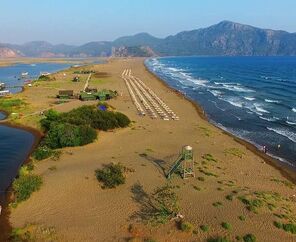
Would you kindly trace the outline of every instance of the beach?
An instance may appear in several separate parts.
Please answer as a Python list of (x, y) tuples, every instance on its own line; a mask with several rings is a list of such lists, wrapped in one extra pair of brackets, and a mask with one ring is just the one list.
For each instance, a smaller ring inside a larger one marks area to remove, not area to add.
[[(42, 176), (44, 183), (39, 191), (33, 194), (30, 199), (11, 209), (10, 216), (10, 225), (16, 229), (29, 224), (55, 228), (57, 241), (125, 241), (130, 238), (136, 238), (140, 241), (150, 237), (158, 241), (204, 241), (210, 237), (218, 235), (228, 236), (234, 240), (236, 235), (254, 234), (259, 241), (295, 241), (295, 236), (275, 227), (273, 222), (277, 220), (273, 213), (284, 213), (283, 205), (290, 209), (289, 216), (285, 221), (296, 219), (296, 206), (292, 199), (296, 192), (295, 187), (292, 183), (296, 173), (288, 172), (269, 158), (259, 153), (250, 145), (233, 137), (209, 123), (202, 114), (202, 109), (188, 100), (180, 93), (171, 89), (146, 69), (143, 58), (109, 59), (107, 63), (92, 66), (88, 68), (108, 75), (91, 79), (90, 86), (115, 90), (120, 94), (117, 98), (109, 101), (110, 105), (126, 115), (134, 122), (130, 127), (110, 132), (99, 132), (97, 141), (87, 146), (63, 149), (59, 160), (48, 159), (37, 163), (34, 172)], [(62, 113), (79, 106), (96, 103), (95, 101), (83, 102), (75, 100), (62, 104), (55, 104), (55, 97), (59, 89), (73, 89), (76, 93), (83, 88), (84, 82), (75, 83), (70, 81), (73, 76), (73, 68), (54, 74), (56, 81), (44, 82), (32, 87), (26, 87), (24, 92), (14, 95), (18, 98), (24, 99), (28, 105), (23, 111), (23, 118), (13, 122), (38, 129), (41, 116), (32, 114), (51, 107)], [(191, 234), (180, 231), (173, 222), (157, 227), (149, 227), (134, 219), (133, 215), (142, 208), (142, 201), (135, 187), (140, 187), (148, 194), (169, 182), (175, 186), (175, 190), (179, 198), (181, 213), (187, 221), (194, 225), (197, 233)], [(125, 69), (129, 69), (155, 92), (179, 117), (180, 121), (155, 119), (138, 115), (121, 75)], [(96, 179), (94, 171), (111, 162), (118, 162), (134, 171), (127, 174), (126, 184), (111, 190), (103, 190)], [(167, 171), (176, 159), (184, 145), (193, 146), (196, 178), (182, 179), (176, 175), (169, 181), (165, 178), (163, 170)], [(280, 194), (280, 199), (269, 198), (276, 208), (272, 211), (262, 207), (257, 214), (249, 211), (237, 196), (252, 196), (255, 194)], [(232, 229), (228, 231), (220, 227), (223, 221), (231, 224)], [(215, 162), (206, 162), (203, 157), (208, 154), (215, 158)], [(206, 233), (198, 228), (202, 225), (208, 225), (210, 229)], [(237, 195), (230, 201), (224, 197), (232, 193)], [(237, 218), (244, 215), (245, 222)], [(212, 205), (219, 203), (219, 207)], [(130, 229), (132, 224), (135, 229)]]

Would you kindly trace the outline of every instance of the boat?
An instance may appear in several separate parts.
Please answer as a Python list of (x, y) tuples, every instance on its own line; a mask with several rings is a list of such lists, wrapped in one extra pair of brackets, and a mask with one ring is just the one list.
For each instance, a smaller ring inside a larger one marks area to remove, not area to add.
[(8, 90), (3, 90), (5, 91), (0, 91), (0, 97), (2, 97), (10, 94), (10, 91)]
[(40, 76), (47, 76), (51, 74), (50, 72), (40, 72)]
[(29, 75), (29, 73), (27, 72), (22, 72), (21, 75), (23, 77), (25, 77)]
[(5, 89), (5, 83), (0, 83), (0, 91), (1, 91)]

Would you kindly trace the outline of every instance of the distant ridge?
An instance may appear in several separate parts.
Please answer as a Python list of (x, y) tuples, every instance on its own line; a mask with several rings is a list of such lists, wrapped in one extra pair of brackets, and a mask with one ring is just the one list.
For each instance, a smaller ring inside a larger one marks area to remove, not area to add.
[(104, 41), (90, 42), (80, 46), (64, 45), (66, 44), (54, 45), (44, 41), (34, 41), (22, 45), (0, 44), (0, 58), (21, 56), (28, 57), (80, 57), (117, 56), (152, 56), (156, 55), (161, 56), (189, 56), (193, 55), (222, 56), (296, 56), (296, 33), (291, 33), (279, 30), (262, 29), (251, 26), (229, 21), (224, 21), (206, 28), (202, 28), (195, 30), (181, 32), (175, 35), (169, 36), (163, 39), (157, 38), (147, 33), (141, 33), (131, 36), (121, 37), (112, 42)]

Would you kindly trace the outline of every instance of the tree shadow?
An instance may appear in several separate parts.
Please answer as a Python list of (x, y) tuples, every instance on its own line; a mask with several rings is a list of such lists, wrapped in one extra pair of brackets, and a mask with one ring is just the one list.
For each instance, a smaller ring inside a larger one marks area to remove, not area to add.
[(143, 158), (144, 158), (148, 161), (152, 162), (152, 163), (158, 170), (162, 175), (166, 177), (166, 172), (168, 169), (168, 162), (164, 160), (160, 159), (158, 159), (150, 155), (148, 155), (145, 153), (141, 154), (138, 155)]
[(149, 220), (153, 214), (159, 210), (153, 205), (153, 204), (150, 196), (144, 190), (142, 185), (138, 182), (132, 186), (131, 191), (133, 195), (132, 198), (135, 202), (139, 204), (140, 208), (139, 211), (134, 212), (130, 217), (130, 219), (145, 222), (149, 221)]

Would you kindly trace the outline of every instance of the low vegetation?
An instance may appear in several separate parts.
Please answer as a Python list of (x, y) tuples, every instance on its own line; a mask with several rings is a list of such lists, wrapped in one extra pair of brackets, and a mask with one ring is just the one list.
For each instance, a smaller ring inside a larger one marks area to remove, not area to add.
[(244, 242), (256, 242), (256, 238), (255, 235), (251, 234), (248, 234), (243, 237)]
[(228, 155), (237, 156), (235, 157), (243, 158), (243, 154), (244, 156), (245, 154), (244, 152), (237, 148), (228, 148), (230, 149), (225, 149), (224, 152), (224, 154)]
[(19, 177), (15, 179), (12, 185), (15, 197), (15, 202), (11, 205), (15, 206), (19, 203), (26, 200), (30, 197), (32, 193), (39, 190), (42, 184), (42, 179), (40, 176), (32, 174), (31, 170), (28, 166), (24, 166), (20, 169), (19, 176)]
[(274, 226), (280, 229), (282, 229), (287, 232), (294, 234), (296, 234), (296, 224), (290, 223), (285, 224), (280, 222), (275, 221), (274, 224)]
[(114, 188), (120, 185), (125, 183), (126, 177), (125, 179), (124, 168), (121, 164), (116, 164), (112, 163), (112, 164), (107, 165), (101, 169), (97, 169), (95, 172), (97, 180), (103, 184), (102, 187), (103, 188)]
[(214, 238), (210, 238), (206, 241), (209, 242), (230, 242), (230, 240), (225, 237), (216, 237)]
[(9, 242), (10, 241), (14, 242), (27, 241), (57, 241), (56, 231), (53, 227), (49, 227), (39, 226), (33, 224), (29, 224), (22, 228), (14, 228), (11, 233)]
[(203, 159), (211, 162), (217, 162), (217, 160), (212, 156), (214, 155), (208, 154), (204, 154), (202, 157)]
[(209, 230), (209, 226), (207, 225), (201, 225), (200, 228), (203, 232), (208, 232)]
[(231, 224), (230, 224), (226, 222), (222, 222), (221, 225), (223, 228), (227, 230), (231, 230), (232, 227)]
[(34, 159), (39, 161), (42, 160), (52, 157), (53, 160), (58, 160), (61, 154), (61, 151), (55, 150), (52, 149), (45, 145), (40, 145), (34, 152), (32, 155), (32, 156)]
[(194, 228), (194, 226), (190, 223), (185, 221), (181, 221), (180, 226), (181, 231), (188, 233), (192, 233)]
[[(46, 135), (42, 145), (47, 147), (51, 149), (56, 149), (65, 147), (69, 147), (80, 146), (88, 144), (92, 142), (97, 138), (97, 134), (96, 129), (106, 131), (112, 129), (129, 126), (130, 122), (129, 118), (122, 113), (107, 111), (102, 111), (97, 109), (96, 106), (83, 106), (66, 113), (59, 113), (53, 110), (49, 110), (45, 115), (45, 118), (41, 120), (41, 125), (46, 133)], [(43, 152), (45, 156), (46, 156), (46, 152)]]
[(0, 98), (0, 110), (2, 110), (9, 113), (16, 112), (21, 108), (26, 105), (24, 101), (20, 99), (4, 98)]

